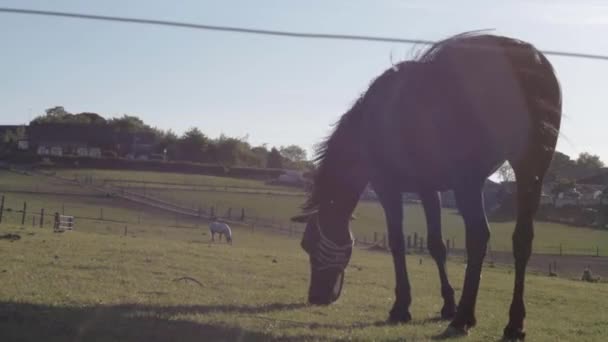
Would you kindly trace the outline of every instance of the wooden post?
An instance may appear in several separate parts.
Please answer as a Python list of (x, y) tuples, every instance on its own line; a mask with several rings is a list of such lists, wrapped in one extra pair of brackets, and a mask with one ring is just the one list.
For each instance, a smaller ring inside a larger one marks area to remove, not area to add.
[(411, 235), (408, 235), (407, 238), (407, 248), (410, 249), (411, 247)]
[(25, 219), (27, 207), (27, 203), (24, 201), (23, 209), (22, 214), (22, 218), (21, 225), (24, 226), (25, 224)]
[(450, 239), (446, 239), (446, 254), (449, 254), (450, 248)]
[(414, 248), (417, 248), (418, 246), (418, 235), (416, 231), (414, 234)]
[(385, 250), (387, 248), (386, 239), (386, 234), (383, 234), (382, 245)]
[(420, 247), (419, 249), (421, 253), (424, 251), (424, 238), (422, 237), (420, 237)]
[(2, 221), (4, 209), (5, 196), (3, 195), (1, 200), (0, 207), (0, 223), (2, 223)]
[(245, 210), (246, 209), (242, 208), (241, 213), (241, 217), (240, 219), (241, 221), (245, 221)]
[(44, 208), (42, 208), (40, 213), (40, 217), (39, 226), (41, 228), (43, 228), (44, 222)]

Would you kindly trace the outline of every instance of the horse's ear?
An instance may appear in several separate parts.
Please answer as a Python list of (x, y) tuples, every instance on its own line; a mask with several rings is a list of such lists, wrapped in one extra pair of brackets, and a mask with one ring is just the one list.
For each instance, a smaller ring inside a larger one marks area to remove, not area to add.
[(298, 215), (291, 218), (292, 223), (293, 222), (302, 223), (308, 223), (309, 219), (314, 215), (316, 214), (316, 210), (315, 212), (311, 212), (304, 214)]

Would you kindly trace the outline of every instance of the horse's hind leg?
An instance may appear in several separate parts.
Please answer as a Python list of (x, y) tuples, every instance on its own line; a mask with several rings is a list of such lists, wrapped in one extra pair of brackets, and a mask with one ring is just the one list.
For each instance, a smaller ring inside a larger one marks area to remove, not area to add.
[(504, 337), (508, 339), (525, 339), (524, 322), (526, 313), (523, 298), (526, 267), (531, 254), (534, 231), (533, 218), (537, 211), (540, 201), (543, 177), (550, 163), (552, 154), (546, 151), (539, 156), (531, 157), (514, 165), (517, 187), (517, 219), (515, 229), (512, 237), (513, 241), (513, 253), (515, 261), (515, 281), (512, 301), (509, 313), (509, 322), (504, 331)]
[(476, 325), (475, 308), (479, 288), (482, 266), (486, 251), (487, 245), (490, 235), (489, 227), (485, 213), (482, 190), (484, 177), (483, 181), (460, 185), (455, 191), (456, 202), (464, 221), (466, 230), (466, 241), (467, 263), (463, 288), (455, 317), (445, 333), (454, 334), (463, 334), (467, 333), (468, 329)]
[(441, 317), (444, 319), (452, 319), (456, 311), (456, 308), (453, 289), (449, 282), (446, 269), (446, 248), (443, 241), (441, 227), (441, 208), (440, 193), (435, 191), (423, 192), (419, 194), (424, 208), (427, 224), (427, 246), (430, 253), (437, 265), (441, 284), (441, 292), (444, 302), (443, 308), (441, 310)]

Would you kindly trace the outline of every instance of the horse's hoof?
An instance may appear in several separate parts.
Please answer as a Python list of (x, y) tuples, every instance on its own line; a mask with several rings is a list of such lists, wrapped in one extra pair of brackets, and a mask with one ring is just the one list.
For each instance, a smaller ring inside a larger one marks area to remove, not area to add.
[(442, 338), (454, 338), (459, 337), (466, 336), (470, 333), (466, 327), (455, 327), (451, 325), (450, 324), (440, 336)]
[(412, 320), (411, 314), (406, 310), (391, 310), (388, 321), (391, 323), (395, 324), (406, 323)]
[(512, 327), (508, 326), (504, 328), (503, 337), (503, 341), (521, 341), (525, 340), (526, 333), (525, 332), (523, 328), (514, 328)]

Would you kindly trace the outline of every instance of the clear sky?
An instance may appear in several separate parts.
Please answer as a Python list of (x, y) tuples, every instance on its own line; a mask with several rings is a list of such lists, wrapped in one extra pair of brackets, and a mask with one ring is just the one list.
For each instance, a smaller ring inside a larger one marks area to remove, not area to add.
[[(72, 112), (91, 111), (107, 116), (137, 115), (153, 126), (181, 133), (194, 125), (213, 138), (223, 133), (232, 136), (249, 136), (249, 143), (275, 145), (298, 144), (308, 149), (329, 132), (329, 125), (345, 112), (372, 79), (394, 61), (411, 57), (418, 47), (402, 44), (281, 38), (139, 25), (20, 15), (0, 13), (0, 124), (21, 124), (57, 104)], [(316, 0), (300, 1), (268, 0), (246, 1), (224, 0), (211, 1), (195, 0), (115, 0), (93, 1), (69, 0), (0, 0), (0, 6), (158, 19), (210, 24), (283, 30), (387, 36), (436, 40), (464, 31), (486, 29), (526, 40), (545, 50), (562, 50), (608, 55), (608, 2), (557, 0), (478, 1)], [(565, 119), (558, 149), (573, 156), (586, 150), (598, 154), (608, 162), (608, 148), (606, 111), (608, 62), (549, 56), (563, 85)]]

